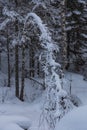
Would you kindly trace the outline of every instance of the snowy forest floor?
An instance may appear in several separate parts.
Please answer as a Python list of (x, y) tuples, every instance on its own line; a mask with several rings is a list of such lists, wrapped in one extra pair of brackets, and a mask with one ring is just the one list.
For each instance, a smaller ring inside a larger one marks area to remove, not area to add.
[[(4, 103), (1, 102), (0, 105), (0, 130), (23, 130), (28, 129), (29, 126), (29, 130), (38, 130), (40, 118), (42, 105), (43, 105), (44, 96), (42, 96), (42, 99), (40, 94), (42, 90), (43, 89), (38, 89), (33, 86), (33, 88), (31, 87), (30, 89), (29, 81), (26, 80), (26, 89), (27, 95), (29, 95), (30, 96), (26, 98), (29, 99), (30, 97), (33, 102), (28, 102), (26, 99), (26, 102), (22, 102), (15, 98), (14, 94), (9, 93), (0, 87), (0, 96), (1, 100), (3, 95), (4, 95), (3, 100), (4, 98)], [(87, 105), (87, 81), (84, 81), (82, 76), (78, 74), (72, 73), (67, 73), (66, 75), (66, 79), (68, 80), (64, 81), (64, 86), (68, 86), (67, 89), (68, 93), (69, 92), (70, 82), (69, 83), (70, 77), (72, 74), (72, 82), (71, 84), (72, 88), (71, 93), (74, 95), (78, 96), (82, 102), (82, 105)], [(35, 93), (33, 93), (34, 89), (38, 91)], [(31, 96), (31, 94), (33, 94), (33, 98), (32, 99)], [(7, 98), (4, 97), (7, 95)], [(36, 99), (35, 101), (34, 99), (35, 97)], [(12, 90), (10, 91), (15, 91), (13, 90)], [(10, 94), (10, 98), (9, 96)], [(37, 96), (38, 95), (40, 96)]]
[(71, 85), (71, 93), (72, 95), (76, 95), (78, 98), (79, 96), (79, 98), (81, 101), (83, 105), (87, 105), (87, 81), (83, 80), (83, 76), (75, 73), (68, 73), (67, 72), (66, 77), (67, 80), (65, 84), (68, 84), (64, 86), (67, 87), (65, 86), (69, 87), (67, 89), (68, 93), (70, 88), (70, 84), (69, 80), (71, 79), (72, 80)]

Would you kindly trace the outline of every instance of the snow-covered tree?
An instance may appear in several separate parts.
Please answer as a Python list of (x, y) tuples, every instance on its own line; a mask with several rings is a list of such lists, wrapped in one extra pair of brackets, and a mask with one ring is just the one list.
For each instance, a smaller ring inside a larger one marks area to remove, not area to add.
[(86, 46), (87, 33), (86, 29), (87, 31), (87, 10), (86, 1), (84, 0), (78, 0), (70, 1), (72, 0), (67, 0), (67, 25), (66, 23), (67, 29), (67, 53), (68, 51), (67, 55), (68, 61), (69, 62), (74, 64), (76, 68), (74, 69), (79, 70), (79, 66), (80, 68), (84, 63), (84, 54), (86, 54), (85, 50)]
[[(25, 22), (25, 26), (27, 22), (32, 19), (34, 26), (36, 26), (38, 27), (40, 32), (39, 36), (40, 42), (39, 44), (42, 49), (41, 54), (40, 52), (40, 57), (39, 59), (42, 65), (43, 69), (45, 73), (45, 85), (47, 89), (47, 95), (44, 107), (44, 114), (45, 120), (46, 120), (49, 127), (49, 129), (54, 129), (55, 127), (56, 120), (57, 118), (61, 118), (65, 112), (66, 111), (68, 111), (70, 109), (71, 105), (70, 101), (69, 101), (67, 97), (67, 93), (63, 90), (62, 90), (59, 77), (58, 72), (60, 68), (60, 66), (55, 60), (54, 51), (58, 51), (58, 47), (54, 44), (52, 40), (49, 32), (47, 28), (43, 23), (39, 16), (38, 16), (34, 13), (29, 13), (26, 18)], [(59, 115), (57, 115), (57, 113), (59, 110)], [(68, 100), (69, 102), (67, 102)], [(64, 110), (65, 109), (67, 110)]]
[[(7, 28), (8, 27), (9, 27), (9, 31), (10, 33), (6, 35), (11, 35), (12, 34), (12, 36), (10, 36), (10, 41), (8, 37), (7, 38), (7, 47), (8, 61), (8, 85), (10, 88), (10, 71), (9, 73), (10, 69), (10, 62), (9, 64), (10, 59), (9, 48), (9, 44), (12, 44), (10, 45), (15, 46), (15, 84), (16, 92), (15, 93), (18, 98), (19, 96), (19, 69), (18, 71), (19, 67), (18, 69), (19, 64), (18, 57), (19, 54), (18, 53), (19, 39), (19, 31), (18, 26), (19, 22), (22, 23), (23, 19), (16, 11), (11, 11), (6, 7), (5, 6), (3, 10), (3, 14), (6, 18), (1, 24), (0, 26), (0, 30), (3, 30)], [(15, 25), (14, 28), (12, 28), (12, 25)], [(10, 29), (9, 23), (11, 26), (11, 27)], [(11, 30), (12, 29), (13, 29), (13, 33)]]

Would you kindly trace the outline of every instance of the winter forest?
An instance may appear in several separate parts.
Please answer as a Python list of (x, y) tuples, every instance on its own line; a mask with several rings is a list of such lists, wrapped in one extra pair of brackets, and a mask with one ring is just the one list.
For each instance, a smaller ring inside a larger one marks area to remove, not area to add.
[(87, 0), (0, 0), (0, 130), (87, 130), (87, 66)]

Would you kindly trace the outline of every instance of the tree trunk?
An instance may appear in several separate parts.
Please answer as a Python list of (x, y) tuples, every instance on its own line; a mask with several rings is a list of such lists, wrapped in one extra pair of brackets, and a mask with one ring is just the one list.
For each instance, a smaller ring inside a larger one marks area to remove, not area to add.
[(67, 37), (65, 29), (66, 27), (66, 13), (65, 15), (66, 11), (66, 0), (61, 0), (60, 2), (60, 6), (61, 10), (60, 8), (61, 12), (61, 32), (62, 36), (61, 43), (61, 54), (62, 60), (61, 58), (62, 62), (62, 68), (64, 73), (67, 63)]
[(24, 101), (24, 88), (25, 84), (24, 86), (25, 76), (25, 47), (26, 46), (22, 45), (22, 74), (21, 81), (21, 85), (20, 98), (21, 101)]
[(66, 70), (68, 70), (70, 65), (70, 37), (69, 33), (71, 32), (67, 32), (67, 61)]
[(29, 50), (29, 55), (30, 59), (29, 64), (29, 75), (30, 77), (34, 77), (35, 75), (35, 69), (34, 71), (35, 67), (35, 63), (34, 59), (35, 61), (34, 56), (34, 49), (31, 47)]
[(18, 5), (18, 0), (15, 0), (15, 4), (17, 8)]
[[(15, 46), (15, 93), (16, 97), (20, 98), (19, 97), (19, 45), (18, 44), (20, 43), (17, 43)], [(15, 25), (15, 34), (18, 42), (18, 36), (19, 31), (18, 24), (18, 20), (16, 18)]]
[(11, 87), (11, 73), (9, 72), (11, 72), (10, 68), (11, 70), (10, 61), (10, 51), (9, 44), (8, 35), (7, 38), (7, 57), (8, 69), (8, 85), (6, 86)]
[(16, 97), (20, 98), (19, 97), (19, 58), (18, 49), (18, 45), (16, 45), (15, 48), (15, 93)]
[(2, 67), (1, 66), (1, 54), (2, 54), (0, 50), (0, 72)]
[(38, 57), (37, 59), (37, 74), (39, 78), (40, 76), (40, 65)]

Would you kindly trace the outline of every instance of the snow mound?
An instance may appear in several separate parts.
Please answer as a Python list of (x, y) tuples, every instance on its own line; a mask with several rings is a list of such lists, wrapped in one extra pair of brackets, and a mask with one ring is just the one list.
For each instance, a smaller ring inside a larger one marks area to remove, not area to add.
[(9, 115), (3, 115), (5, 116), (0, 116), (0, 130), (21, 130), (28, 129), (30, 127), (30, 123), (29, 119), (25, 117), (12, 115), (8, 116)]
[(76, 109), (76, 108), (71, 112), (69, 112), (66, 116), (62, 118), (60, 122), (57, 124), (55, 130), (87, 130), (87, 106), (82, 106), (84, 107), (80, 107)]
[(9, 124), (2, 129), (3, 130), (24, 130), (16, 124)]
[(72, 101), (73, 105), (77, 106), (77, 107), (82, 105), (82, 103), (80, 99), (81, 98), (77, 98), (79, 97), (75, 95), (70, 95), (70, 98), (69, 96), (71, 103)]

